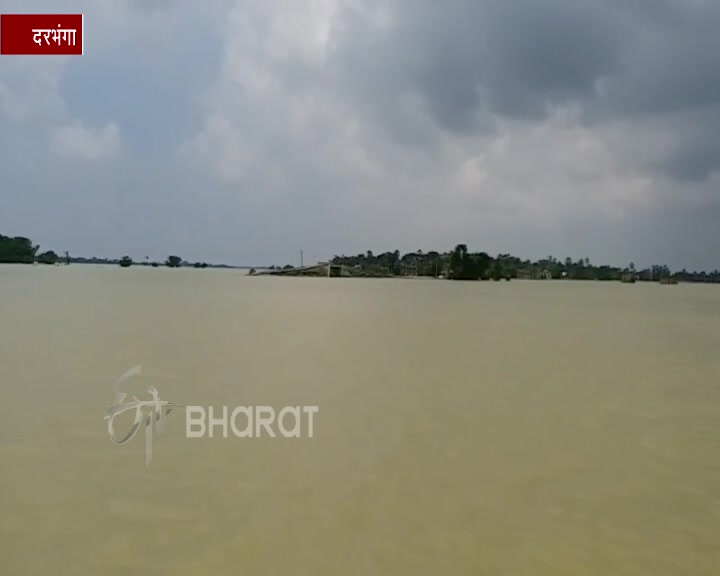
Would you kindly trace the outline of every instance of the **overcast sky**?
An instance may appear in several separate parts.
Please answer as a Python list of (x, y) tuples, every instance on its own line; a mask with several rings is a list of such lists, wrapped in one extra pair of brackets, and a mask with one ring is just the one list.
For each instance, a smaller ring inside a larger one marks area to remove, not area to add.
[(0, 234), (29, 236), (44, 248), (87, 256), (158, 258), (177, 253), (186, 259), (239, 264), (295, 264), (302, 248), (307, 262), (342, 253), (450, 249), (459, 242), (493, 254), (508, 252), (532, 259), (550, 255), (618, 265), (666, 263), (673, 268), (720, 269), (720, 2), (709, 0), (222, 0), (2, 0), (3, 13), (52, 12), (85, 13), (85, 55), (80, 57), (0, 57)]

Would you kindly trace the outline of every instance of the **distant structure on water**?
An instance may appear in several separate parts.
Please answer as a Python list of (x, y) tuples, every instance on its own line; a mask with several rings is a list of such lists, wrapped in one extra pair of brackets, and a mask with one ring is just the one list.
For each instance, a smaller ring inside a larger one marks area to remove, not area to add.
[(319, 263), (315, 265), (299, 267), (288, 267), (270, 270), (257, 270), (253, 268), (249, 271), (248, 275), (253, 276), (260, 276), (264, 275), (271, 276), (293, 276), (326, 277), (341, 277), (350, 275), (344, 269), (343, 265), (328, 263)]
[(522, 270), (518, 270), (517, 275), (517, 279), (530, 280), (548, 280), (552, 279), (552, 274), (548, 269), (536, 270), (532, 270), (524, 269)]

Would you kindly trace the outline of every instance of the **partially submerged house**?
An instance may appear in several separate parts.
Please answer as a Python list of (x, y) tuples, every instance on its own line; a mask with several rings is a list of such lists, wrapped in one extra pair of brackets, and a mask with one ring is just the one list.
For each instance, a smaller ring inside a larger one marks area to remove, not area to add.
[(552, 279), (552, 275), (550, 271), (546, 269), (522, 269), (517, 271), (517, 279), (534, 280), (548, 280)]
[(534, 275), (532, 270), (522, 269), (517, 271), (517, 277), (518, 279), (527, 280), (533, 279)]

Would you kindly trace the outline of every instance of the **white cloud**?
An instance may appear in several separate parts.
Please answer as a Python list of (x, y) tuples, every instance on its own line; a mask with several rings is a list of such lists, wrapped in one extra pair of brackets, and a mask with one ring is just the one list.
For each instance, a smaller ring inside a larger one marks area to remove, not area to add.
[(63, 126), (56, 130), (50, 145), (53, 153), (60, 157), (69, 159), (100, 160), (111, 158), (119, 154), (121, 147), (121, 140), (120, 131), (117, 125), (111, 122), (100, 128), (87, 128), (77, 123)]
[(181, 144), (177, 150), (182, 159), (207, 163), (214, 170), (220, 178), (228, 181), (238, 183), (242, 182), (255, 159), (253, 153), (242, 139), (232, 132), (232, 128), (223, 116), (210, 116), (206, 119), (203, 131), (193, 138)]
[[(161, 69), (166, 57), (173, 58), (172, 50), (182, 45), (184, 28), (216, 17), (222, 2), (212, 7), (189, 10), (175, 2), (156, 0), (141, 2), (134, 0), (110, 0), (106, 2), (92, 4), (84, 8), (84, 55), (69, 57), (43, 57), (25, 56), (0, 58), (0, 131), (4, 124), (20, 132), (24, 140), (34, 139), (40, 148), (45, 149), (50, 137), (50, 149), (56, 151), (56, 144), (67, 140), (75, 155), (88, 158), (105, 156), (118, 151), (119, 129), (108, 117), (108, 125), (98, 129), (81, 128), (78, 124), (82, 119), (71, 117), (62, 95), (62, 81), (70, 65), (81, 67), (86, 63), (93, 64), (105, 57), (114, 55), (120, 49), (144, 62), (158, 61)], [(77, 3), (70, 0), (5, 0), (2, 12), (73, 13), (78, 11)], [(175, 29), (177, 42), (161, 41), (159, 34)], [(101, 148), (94, 152), (86, 145), (95, 140)], [(16, 135), (0, 134), (11, 141)], [(154, 56), (148, 60), (141, 60), (149, 54)], [(107, 67), (112, 69), (113, 63), (108, 61)]]
[(59, 82), (68, 58), (59, 57), (50, 59), (40, 59), (33, 57), (5, 57), (0, 62), (0, 122), (5, 121), (14, 125), (30, 120), (44, 121), (64, 113), (64, 104), (59, 94)]

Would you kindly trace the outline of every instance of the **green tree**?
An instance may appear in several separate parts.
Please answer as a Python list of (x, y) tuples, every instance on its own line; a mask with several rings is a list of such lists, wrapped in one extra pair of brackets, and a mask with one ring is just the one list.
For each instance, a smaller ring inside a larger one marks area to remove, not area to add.
[(33, 245), (30, 239), (23, 237), (7, 237), (0, 234), (0, 263), (21, 263), (32, 264), (39, 247)]
[(47, 251), (37, 256), (37, 262), (44, 264), (56, 264), (59, 260), (59, 256), (53, 251)]
[(172, 256), (169, 256), (166, 262), (166, 266), (172, 268), (179, 268), (181, 265), (182, 261), (180, 257), (178, 256), (170, 255)]
[(496, 259), (493, 266), (493, 278), (496, 282), (497, 281), (501, 280), (503, 276), (503, 267), (502, 262), (500, 259)]
[(479, 267), (475, 258), (468, 254), (467, 245), (463, 244), (458, 244), (450, 257), (450, 275), (453, 280), (476, 280), (480, 278)]
[(487, 278), (495, 261), (490, 255), (485, 252), (481, 252), (473, 257), (473, 263), (472, 274), (477, 278)]
[(132, 266), (133, 262), (131, 258), (128, 255), (124, 256), (120, 259), (119, 264), (120, 266), (126, 268)]

